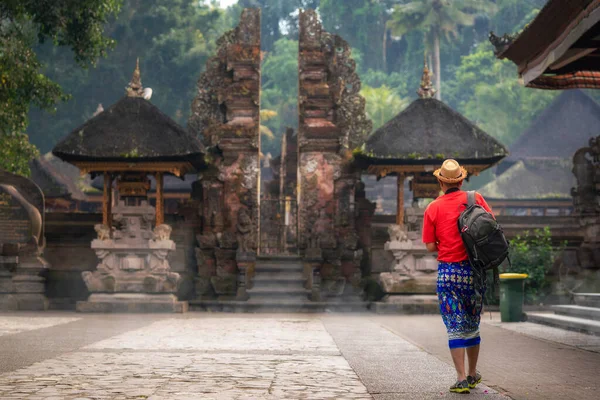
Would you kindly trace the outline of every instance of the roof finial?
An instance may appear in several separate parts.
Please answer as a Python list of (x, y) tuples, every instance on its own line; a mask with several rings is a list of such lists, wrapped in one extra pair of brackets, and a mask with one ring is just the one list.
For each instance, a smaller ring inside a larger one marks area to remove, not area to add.
[(132, 79), (126, 89), (126, 93), (128, 97), (142, 97), (143, 93), (143, 89), (141, 79), (141, 75), (139, 67), (139, 56), (136, 61), (136, 67), (133, 73)]
[(420, 98), (433, 98), (436, 92), (432, 85), (431, 80), (432, 74), (429, 69), (427, 63), (426, 55), (424, 55), (424, 67), (420, 87), (417, 92)]

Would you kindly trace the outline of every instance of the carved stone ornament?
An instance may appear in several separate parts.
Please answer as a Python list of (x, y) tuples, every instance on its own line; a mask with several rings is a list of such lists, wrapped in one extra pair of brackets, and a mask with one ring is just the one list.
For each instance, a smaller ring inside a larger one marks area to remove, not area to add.
[(122, 200), (114, 209), (115, 213), (114, 220), (120, 223), (120, 228), (115, 230), (112, 239), (107, 226), (100, 224), (94, 226), (99, 238), (92, 241), (91, 247), (96, 253), (99, 263), (95, 271), (86, 271), (81, 274), (89, 291), (95, 293), (175, 293), (180, 278), (179, 274), (170, 271), (168, 255), (175, 250), (175, 244), (170, 238), (172, 228), (164, 223), (151, 230), (151, 222), (154, 216), (154, 208), (148, 205), (144, 200), (140, 206), (126, 206)]
[(421, 80), (420, 86), (417, 92), (420, 98), (433, 98), (437, 90), (433, 87), (431, 79), (433, 75), (429, 69), (427, 63), (426, 58), (424, 62), (424, 67)]
[(253, 234), (254, 227), (249, 212), (245, 208), (241, 208), (238, 214), (238, 221), (237, 226), (239, 251), (243, 253), (252, 252), (255, 248), (252, 232)]
[(101, 241), (103, 241), (110, 240), (111, 232), (111, 230), (106, 225), (102, 224), (95, 224), (94, 228), (97, 234), (97, 239)]

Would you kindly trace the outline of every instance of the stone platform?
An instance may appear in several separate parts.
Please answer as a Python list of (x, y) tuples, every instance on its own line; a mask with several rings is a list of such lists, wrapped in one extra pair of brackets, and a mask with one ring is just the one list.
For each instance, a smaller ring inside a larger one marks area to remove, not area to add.
[(143, 294), (133, 293), (111, 294), (100, 294), (96, 293), (91, 295), (87, 301), (80, 301), (76, 303), (76, 312), (95, 313), (183, 313), (188, 311), (188, 301), (178, 301), (176, 296), (171, 294)]
[(436, 295), (390, 295), (385, 298), (384, 301), (373, 303), (372, 310), (378, 314), (403, 314), (407, 315), (414, 314), (439, 314), (439, 303)]

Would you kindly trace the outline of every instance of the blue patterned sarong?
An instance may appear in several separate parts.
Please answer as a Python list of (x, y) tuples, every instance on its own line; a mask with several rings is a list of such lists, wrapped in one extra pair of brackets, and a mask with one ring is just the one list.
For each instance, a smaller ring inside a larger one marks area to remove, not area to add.
[(442, 318), (448, 333), (450, 349), (457, 348), (464, 348), (478, 345), (481, 341), (479, 332), (480, 316), (482, 310), (485, 287), (477, 287), (469, 261), (455, 263), (439, 262), (438, 269), (437, 292)]

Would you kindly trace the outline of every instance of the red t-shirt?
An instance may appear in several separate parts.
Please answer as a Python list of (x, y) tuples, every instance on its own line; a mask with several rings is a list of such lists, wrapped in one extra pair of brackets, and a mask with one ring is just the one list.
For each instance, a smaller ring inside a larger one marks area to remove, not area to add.
[[(458, 220), (459, 216), (464, 209), (467, 202), (467, 192), (459, 190), (439, 197), (428, 206), (424, 214), (422, 237), (423, 243), (437, 243), (438, 253), (438, 260), (446, 262), (459, 262), (467, 260), (468, 256), (458, 229)], [(487, 211), (492, 213), (490, 208), (482, 196), (476, 192), (476, 203), (480, 205)]]

